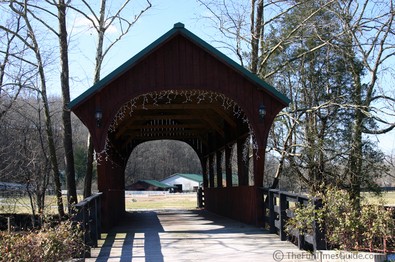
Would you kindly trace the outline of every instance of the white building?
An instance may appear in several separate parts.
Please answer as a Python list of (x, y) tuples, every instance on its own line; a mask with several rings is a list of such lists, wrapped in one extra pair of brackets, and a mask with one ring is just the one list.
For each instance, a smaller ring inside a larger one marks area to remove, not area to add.
[(165, 179), (160, 181), (160, 182), (168, 185), (171, 186), (177, 187), (176, 192), (196, 192), (199, 187), (202, 187), (203, 180), (203, 176), (200, 174), (186, 174), (176, 173), (171, 176)]

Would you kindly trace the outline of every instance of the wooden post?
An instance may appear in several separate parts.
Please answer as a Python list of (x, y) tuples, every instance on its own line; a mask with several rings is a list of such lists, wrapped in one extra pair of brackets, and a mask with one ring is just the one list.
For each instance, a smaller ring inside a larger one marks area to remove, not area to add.
[[(297, 235), (298, 243), (298, 248), (301, 250), (305, 249), (305, 240), (303, 232), (298, 231)], [(304, 204), (304, 198), (303, 198), (298, 195), (297, 198), (297, 204), (298, 202), (300, 206), (303, 206)]]
[(269, 217), (270, 233), (276, 233), (275, 223), (276, 215), (275, 217), (274, 204), (274, 192), (271, 190), (270, 189), (268, 193), (269, 201)]
[(266, 188), (262, 188), (261, 190), (261, 194), (263, 198), (264, 199), (262, 208), (263, 216), (263, 228), (266, 228), (266, 226), (269, 226), (267, 213), (268, 207), (268, 202), (264, 200), (268, 200), (268, 189)]
[(98, 177), (98, 190), (103, 193), (101, 203), (102, 221), (102, 225), (104, 230), (109, 230), (113, 226), (120, 220), (123, 215), (125, 211), (125, 195), (124, 190), (125, 184), (124, 165), (123, 160), (119, 159), (115, 153), (109, 152), (108, 155), (109, 159), (108, 160), (101, 159), (101, 163), (97, 165)]
[(90, 219), (89, 223), (90, 225), (90, 230), (91, 246), (93, 247), (97, 247), (98, 245), (98, 236), (97, 225), (98, 221), (97, 216), (98, 211), (97, 209), (96, 200), (94, 199), (90, 201), (89, 200), (88, 208), (89, 206)]
[(204, 201), (203, 190), (202, 188), (198, 188), (197, 193), (197, 198), (198, 208), (203, 208), (204, 206)]
[(239, 182), (239, 186), (248, 185), (248, 163), (245, 162), (243, 158), (243, 150), (245, 142), (245, 137), (244, 137), (237, 139), (237, 156), (238, 172)]
[(287, 198), (286, 200), (287, 195), (281, 192), (279, 192), (279, 199), (280, 197), (279, 206), (279, 218), (280, 226), (279, 233), (281, 241), (285, 241), (287, 238), (287, 236), (285, 230), (285, 225), (287, 221), (287, 215), (286, 210), (288, 209), (288, 205)]
[(7, 217), (7, 220), (8, 234), (12, 233), (11, 232), (11, 218), (9, 217)]
[(209, 184), (208, 171), (207, 165), (209, 162), (209, 157), (205, 156), (204, 158), (203, 156), (202, 163), (203, 180), (203, 186), (204, 188), (208, 188)]
[(91, 196), (83, 200), (75, 205), (76, 214), (74, 215), (73, 220), (79, 222), (81, 226), (84, 233), (84, 242), (86, 246), (84, 253), (79, 254), (80, 258), (89, 258), (91, 255), (91, 247), (97, 247), (98, 240), (101, 236), (101, 199), (102, 193), (98, 193)]
[[(320, 226), (317, 220), (317, 218), (315, 218), (313, 224), (313, 245), (314, 251), (321, 250), (325, 250), (326, 248), (325, 235), (323, 231), (324, 230), (321, 230)], [(322, 200), (320, 199), (314, 199), (313, 201), (315, 209), (316, 210), (321, 209), (322, 207)]]
[(219, 149), (216, 153), (216, 162), (217, 180), (217, 187), (218, 187), (222, 188), (223, 186), (222, 169), (222, 153)]
[(259, 226), (263, 226), (264, 224), (264, 200), (261, 188), (263, 186), (264, 168), (265, 152), (262, 145), (257, 147), (259, 148), (253, 149), (253, 163), (254, 181), (254, 185), (256, 189), (256, 210), (257, 208), (256, 217), (256, 225)]
[(226, 145), (228, 146), (225, 146), (225, 161), (226, 179), (226, 185), (227, 187), (231, 187), (233, 186), (232, 171), (231, 154), (232, 156), (232, 148), (230, 145)]
[(98, 221), (96, 225), (97, 225), (97, 229), (98, 239), (101, 239), (102, 228), (102, 224), (101, 207), (101, 197), (102, 193), (98, 193), (101, 194), (96, 198), (97, 220)]
[(210, 188), (214, 188), (215, 187), (214, 176), (214, 155), (212, 154), (210, 154), (209, 159), (209, 186)]
[(84, 233), (84, 243), (86, 244), (84, 253), (79, 255), (80, 258), (90, 258), (91, 256), (91, 245), (89, 230), (89, 216), (88, 211), (87, 204), (80, 205), (76, 205), (77, 210), (77, 214), (75, 216), (75, 221), (81, 222), (80, 223), (80, 224)]

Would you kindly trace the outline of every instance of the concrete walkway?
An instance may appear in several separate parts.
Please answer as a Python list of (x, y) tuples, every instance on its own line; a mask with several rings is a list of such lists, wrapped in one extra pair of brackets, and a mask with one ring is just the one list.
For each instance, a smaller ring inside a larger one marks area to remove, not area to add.
[(99, 248), (92, 249), (92, 257), (85, 261), (145, 261), (149, 262), (178, 261), (203, 261), (226, 262), (235, 261), (239, 262), (250, 261), (312, 261), (309, 253), (298, 250), (296, 246), (286, 241), (280, 241), (277, 235), (270, 234), (262, 229), (251, 226), (201, 210), (168, 210), (164, 211), (137, 211), (128, 213), (122, 223), (107, 234), (103, 234), (103, 238), (99, 243)]

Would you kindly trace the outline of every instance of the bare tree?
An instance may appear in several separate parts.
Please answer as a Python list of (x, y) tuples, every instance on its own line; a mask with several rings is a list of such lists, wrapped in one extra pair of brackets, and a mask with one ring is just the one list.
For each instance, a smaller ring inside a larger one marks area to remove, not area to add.
[[(24, 24), (24, 28), (23, 32), (17, 32), (13, 31), (8, 28), (1, 26), (1, 29), (14, 35), (28, 48), (32, 55), (32, 60), (28, 62), (34, 66), (37, 73), (37, 79), (39, 91), (42, 100), (45, 118), (45, 128), (50, 154), (49, 154), (56, 190), (58, 209), (59, 216), (64, 216), (64, 212), (60, 179), (60, 173), (57, 156), (57, 152), (54, 139), (53, 126), (47, 92), (47, 84), (45, 70), (45, 62), (42, 54), (37, 36), (31, 21), (29, 7), (26, 2), (20, 3), (16, 1), (10, 1), (9, 4), (10, 10), (20, 17)], [(32, 87), (35, 86), (33, 83)]]
[[(5, 70), (6, 66), (10, 64), (10, 57), (14, 57), (17, 62), (30, 64), (38, 75), (40, 84), (40, 92), (44, 105), (44, 110), (47, 123), (46, 130), (51, 151), (49, 155), (57, 189), (59, 210), (64, 208), (61, 202), (61, 185), (59, 177), (60, 173), (53, 138), (52, 122), (48, 102), (46, 73), (43, 66), (56, 61), (56, 57), (51, 61), (43, 61), (43, 50), (54, 52), (54, 46), (45, 44), (46, 39), (37, 37), (44, 31), (50, 31), (52, 35), (46, 35), (47, 38), (57, 38), (59, 43), (60, 79), (63, 101), (63, 142), (65, 161), (65, 170), (68, 195), (69, 211), (72, 204), (77, 201), (72, 136), (71, 116), (67, 106), (70, 101), (68, 49), (68, 35), (66, 24), (68, 14), (78, 14), (90, 22), (97, 33), (98, 41), (94, 74), (94, 84), (100, 80), (101, 66), (104, 58), (112, 47), (126, 35), (137, 21), (152, 5), (148, 0), (144, 2), (145, 6), (140, 4), (141, 10), (136, 13), (131, 0), (126, 0), (117, 7), (113, 3), (107, 4), (105, 0), (100, 1), (100, 10), (96, 12), (95, 5), (86, 1), (78, 2), (73, 2), (61, 0), (56, 1), (48, 0), (43, 2), (10, 0), (1, 3), (10, 5), (5, 10), (18, 19), (9, 20), (15, 23), (0, 26), (1, 32), (9, 41), (2, 46), (4, 57), (1, 64), (1, 70), (2, 98), (5, 94), (3, 75), (11, 70)], [(89, 195), (92, 176), (93, 148), (90, 144), (89, 149), (88, 169), (86, 179), (85, 195)], [(8, 52), (14, 39), (26, 47), (23, 56)], [(14, 89), (13, 96), (1, 100), (3, 106), (1, 112), (5, 112), (17, 97), (20, 89)], [(117, 27), (118, 35), (114, 38), (106, 37), (106, 32), (113, 27)], [(17, 87), (33, 86), (29, 81), (18, 83)], [(26, 56), (25, 52), (34, 55)], [(12, 78), (8, 75), (7, 80)], [(11, 102), (6, 104), (2, 102)]]
[(78, 202), (77, 197), (75, 174), (74, 155), (72, 135), (71, 114), (70, 110), (67, 108), (70, 101), (69, 70), (68, 47), (68, 35), (66, 27), (66, 5), (64, 0), (59, 0), (56, 5), (58, 12), (59, 31), (58, 32), (59, 46), (61, 70), (60, 79), (61, 88), (62, 92), (63, 104), (62, 118), (64, 134), (63, 135), (63, 144), (65, 152), (66, 170), (68, 198), (69, 213), (72, 205)]
[[(16, 49), (17, 45), (16, 35), (12, 33), (7, 30), (1, 30), (0, 45), (0, 54), (1, 58), (0, 63), (0, 121), (7, 111), (11, 108), (13, 104), (17, 99), (23, 86), (22, 81), (20, 70), (16, 69), (14, 64), (15, 58), (20, 56), (23, 52), (23, 47), (20, 51)], [(21, 29), (20, 17), (14, 15), (13, 19), (9, 19), (4, 26), (7, 28), (12, 28), (13, 33), (14, 32), (18, 33)], [(6, 73), (12, 71), (16, 73), (15, 75), (8, 74)]]
[[(10, 157), (0, 162), (2, 176), (1, 177), (2, 181), (18, 183), (25, 186), (23, 192), (26, 192), (29, 197), (33, 226), (36, 222), (35, 218), (37, 214), (43, 217), (46, 206), (45, 201), (46, 192), (50, 185), (51, 164), (47, 139), (45, 130), (46, 126), (41, 98), (40, 94), (31, 89), (29, 92), (25, 92), (16, 100), (14, 105), (3, 119), (3, 125), (1, 125), (0, 134), (3, 139), (0, 141), (4, 155)], [(55, 143), (58, 145), (60, 141), (60, 135), (55, 135)], [(55, 111), (51, 115), (57, 115)]]
[[(394, 10), (392, 1), (386, 2), (372, 0), (343, 2), (333, 1), (244, 1), (200, 1), (210, 12), (209, 18), (224, 36), (220, 44), (234, 51), (241, 64), (271, 83), (290, 97), (292, 101), (290, 108), (283, 111), (274, 126), (268, 149), (276, 151), (279, 160), (276, 178), (272, 186), (277, 186), (280, 174), (291, 168), (294, 174), (308, 185), (315, 185), (311, 190), (316, 190), (320, 183), (333, 182), (349, 189), (357, 200), (361, 186), (369, 185), (369, 180), (385, 169), (378, 168), (383, 158), (370, 141), (364, 138), (364, 134), (381, 134), (394, 129), (393, 114), (394, 97), (383, 91), (380, 75), (389, 71), (389, 62), (393, 55), (393, 31), (392, 27)], [(373, 176), (365, 176), (370, 172)]]
[[(106, 0), (101, 0), (100, 3), (99, 13), (95, 12), (93, 5), (84, 0), (82, 0), (83, 8), (77, 8), (74, 6), (70, 6), (70, 8), (77, 12), (90, 22), (92, 28), (94, 28), (98, 38), (96, 50), (94, 75), (93, 84), (97, 83), (100, 79), (100, 75), (103, 61), (108, 53), (123, 37), (127, 35), (134, 25), (146, 11), (150, 9), (153, 6), (149, 0), (145, 0), (145, 3), (137, 14), (134, 12), (128, 13), (133, 3), (131, 0), (126, 0), (117, 8), (111, 8), (106, 2)], [(89, 135), (87, 146), (87, 161), (88, 159), (84, 187), (84, 197), (87, 197), (91, 195), (91, 184), (92, 186), (94, 151), (92, 141)], [(119, 34), (114, 39), (107, 42), (105, 36), (108, 29), (116, 25), (119, 24), (117, 28), (119, 30)]]
[(388, 155), (386, 160), (390, 168), (390, 170), (387, 175), (387, 176), (384, 177), (384, 180), (382, 184), (385, 186), (390, 186), (395, 187), (395, 150), (393, 150), (391, 154), (389, 156)]
[(21, 182), (26, 185), (26, 190), (30, 199), (32, 213), (33, 227), (35, 224), (35, 219), (36, 211), (40, 216), (44, 216), (45, 202), (45, 197), (49, 184), (49, 176), (51, 168), (51, 163), (48, 154), (48, 148), (45, 137), (45, 123), (42, 119), (43, 114), (41, 100), (34, 97), (22, 100), (24, 106), (22, 106), (15, 112), (19, 120), (18, 122), (25, 125), (17, 135), (21, 137), (20, 151), (20, 157), (18, 158), (18, 162), (15, 168), (22, 180)]
[(387, 103), (394, 104), (395, 98), (380, 92), (379, 85), (379, 77), (387, 68), (386, 62), (395, 55), (395, 34), (393, 30), (395, 11), (394, 1), (386, 1), (366, 0), (359, 3), (355, 2), (346, 4), (340, 3), (333, 12), (337, 16), (343, 21), (343, 27), (348, 40), (348, 45), (344, 47), (338, 47), (338, 50), (345, 52), (344, 56), (347, 58), (349, 67), (354, 85), (351, 103), (355, 106), (354, 114), (354, 119), (352, 127), (350, 161), (348, 171), (351, 178), (350, 182), (352, 197), (356, 199), (360, 198), (361, 187), (364, 181), (363, 159), (363, 134), (382, 134), (390, 131), (395, 128), (395, 120), (387, 121), (388, 116), (394, 116), (394, 112), (383, 109), (382, 105)]
[[(63, 135), (63, 144), (65, 160), (65, 169), (67, 189), (67, 200), (69, 213), (73, 204), (77, 203), (77, 197), (75, 176), (74, 155), (72, 136), (71, 113), (68, 107), (70, 100), (69, 70), (68, 47), (68, 35), (66, 21), (66, 13), (67, 5), (64, 0), (53, 1), (51, 0), (46, 0), (49, 8), (45, 8), (44, 4), (38, 5), (35, 3), (29, 3), (30, 14), (47, 29), (55, 35), (59, 42), (60, 66), (60, 83), (63, 103), (62, 107), (63, 109), (62, 113)], [(53, 27), (48, 18), (53, 18), (58, 22), (58, 31)], [(44, 15), (48, 17), (45, 20), (39, 16), (40, 11), (44, 11)]]

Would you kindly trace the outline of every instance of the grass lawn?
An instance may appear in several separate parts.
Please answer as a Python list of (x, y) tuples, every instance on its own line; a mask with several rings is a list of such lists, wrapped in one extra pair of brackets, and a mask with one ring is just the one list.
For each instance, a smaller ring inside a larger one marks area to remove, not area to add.
[[(126, 210), (156, 209), (195, 209), (197, 206), (197, 198), (196, 193), (192, 193), (188, 194), (177, 194), (155, 195), (127, 195), (125, 199)], [(0, 198), (0, 214), (10, 213), (29, 214), (31, 213), (30, 199), (27, 196), (26, 197), (4, 198)], [(57, 214), (56, 196), (46, 196), (45, 212), (48, 214)], [(63, 203), (66, 209), (67, 206), (66, 197), (63, 197)], [(77, 198), (82, 201), (82, 195)]]
[[(197, 206), (197, 198), (196, 193), (191, 193), (189, 194), (175, 194), (153, 195), (126, 195), (125, 200), (126, 210), (156, 209), (195, 209)], [(31, 209), (29, 199), (28, 197), (21, 197), (17, 198), (0, 198), (0, 214), (11, 213), (31, 213)], [(371, 193), (363, 193), (366, 203), (376, 204), (384, 202), (387, 205), (395, 205), (395, 192), (387, 192), (382, 194), (382, 198), (378, 197)], [(48, 214), (57, 214), (57, 209), (56, 200), (55, 196), (47, 196), (46, 201), (45, 212)], [(64, 197), (63, 204), (67, 206), (66, 198)], [(82, 200), (82, 196), (79, 196), (79, 200)]]
[(139, 195), (127, 196), (125, 200), (126, 210), (152, 209), (195, 209), (197, 206), (197, 197), (196, 193), (192, 193), (188, 194), (177, 194), (155, 195)]
[[(27, 214), (32, 213), (31, 209), (30, 200), (26, 195), (22, 197), (10, 197), (0, 198), (0, 214), (8, 213)], [(50, 214), (57, 214), (57, 204), (56, 197), (52, 195), (47, 195), (45, 198), (45, 213)], [(63, 196), (63, 204), (66, 209), (67, 207), (67, 201), (66, 196)], [(82, 200), (82, 196), (78, 196), (78, 201)]]
[(382, 203), (386, 205), (395, 205), (395, 192), (383, 192), (382, 197), (379, 197), (371, 193), (366, 192), (366, 193), (361, 194), (365, 197), (365, 201), (367, 201), (367, 203), (375, 204)]

